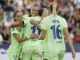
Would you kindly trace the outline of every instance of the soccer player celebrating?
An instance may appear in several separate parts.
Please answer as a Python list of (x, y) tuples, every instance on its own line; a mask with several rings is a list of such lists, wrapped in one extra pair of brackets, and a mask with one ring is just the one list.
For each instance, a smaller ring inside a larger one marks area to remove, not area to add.
[[(47, 36), (41, 43), (42, 47), (42, 50), (43, 54), (41, 55), (43, 55), (43, 59), (47, 59), (47, 54), (43, 52), (45, 52), (46, 52), (47, 48), (47, 43), (46, 45), (47, 41), (47, 38), (46, 40)], [(41, 16), (40, 23), (42, 22), (43, 18), (46, 18), (44, 17), (48, 16), (48, 10), (45, 8), (41, 8), (39, 11), (39, 15)], [(34, 21), (36, 20), (31, 19), (30, 22), (32, 24), (37, 21)], [(43, 12), (43, 13), (42, 14), (42, 12)]]
[[(24, 37), (24, 32), (23, 28), (25, 27), (19, 26), (11, 28), (11, 44), (9, 48), (8, 57), (9, 55), (9, 60), (19, 60), (19, 59), (21, 52), (23, 43), (22, 42), (26, 40), (28, 40), (28, 36)], [(21, 11), (16, 11), (14, 14), (14, 21), (17, 22), (19, 20), (23, 20), (23, 16)], [(37, 35), (34, 34), (30, 35), (30, 38), (36, 38), (36, 36)]]
[(42, 30), (42, 32), (40, 36), (39, 35), (39, 39), (45, 39), (43, 38), (47, 37), (47, 42), (46, 42), (48, 50), (47, 51), (47, 56), (48, 58), (46, 59), (51, 60), (63, 60), (63, 59), (65, 52), (65, 48), (64, 37), (64, 35), (67, 40), (70, 47), (72, 51), (72, 57), (75, 58), (75, 51), (73, 47), (71, 39), (69, 35), (67, 23), (65, 19), (56, 14), (57, 12), (56, 13), (57, 7), (57, 5), (54, 1), (49, 7), (50, 15), (42, 20), (41, 25), (37, 24), (35, 21), (31, 21), (31, 23), (35, 25), (40, 29)]
[[(42, 48), (41, 48), (41, 41), (36, 39), (30, 39), (24, 42), (24, 44), (23, 44), (23, 49), (22, 49), (22, 60), (30, 60), (31, 58), (32, 60), (42, 60)], [(40, 16), (41, 16), (41, 19), (45, 17), (45, 15), (43, 15), (45, 11), (43, 11), (43, 9), (42, 10), (41, 9), (39, 10), (38, 6), (34, 6), (31, 8), (31, 17), (29, 17), (26, 24), (26, 27), (27, 29), (26, 29), (26, 35), (31, 35), (33, 32), (34, 34), (40, 34), (40, 30), (37, 27), (31, 24), (30, 24), (30, 21), (32, 19), (35, 20), (37, 23), (40, 23)], [(46, 13), (48, 14), (48, 9)], [(39, 15), (41, 15), (39, 16)], [(44, 16), (44, 17), (43, 17)]]

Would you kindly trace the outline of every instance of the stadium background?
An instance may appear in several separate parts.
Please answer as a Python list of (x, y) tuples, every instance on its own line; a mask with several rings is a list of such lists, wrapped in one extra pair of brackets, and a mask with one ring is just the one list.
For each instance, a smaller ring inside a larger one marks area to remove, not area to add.
[[(55, 0), (0, 0), (0, 22), (4, 22), (3, 23), (5, 27), (3, 28), (4, 29), (0, 28), (0, 60), (8, 60), (8, 58), (7, 54), (8, 48), (10, 44), (10, 31), (9, 27), (11, 23), (13, 20), (13, 15), (15, 10), (19, 10), (23, 9), (24, 14), (29, 14), (31, 8), (34, 4), (38, 4), (40, 7), (44, 8), (48, 8), (49, 4), (53, 2)], [(80, 60), (80, 56), (79, 58), (80, 54), (80, 0), (58, 0), (58, 14), (63, 17), (65, 18), (68, 23), (68, 28), (70, 35), (71, 38), (76, 52), (76, 59), (74, 60)], [(71, 56), (71, 50), (68, 44), (67, 45), (67, 41), (65, 38), (66, 49), (66, 53), (64, 57), (64, 60), (73, 60)]]

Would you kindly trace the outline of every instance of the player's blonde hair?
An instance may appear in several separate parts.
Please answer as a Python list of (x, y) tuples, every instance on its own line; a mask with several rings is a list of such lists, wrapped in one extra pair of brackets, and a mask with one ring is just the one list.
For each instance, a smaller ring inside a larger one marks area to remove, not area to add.
[(40, 22), (41, 21), (43, 20), (43, 17), (44, 19), (47, 15), (48, 17), (48, 9), (44, 8), (43, 7), (43, 12), (41, 18)]

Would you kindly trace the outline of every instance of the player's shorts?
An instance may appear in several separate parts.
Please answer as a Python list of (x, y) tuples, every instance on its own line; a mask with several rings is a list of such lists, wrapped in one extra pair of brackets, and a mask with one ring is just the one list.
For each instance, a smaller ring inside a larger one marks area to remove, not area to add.
[(46, 51), (42, 51), (42, 55), (43, 59), (48, 59), (48, 52)]
[(48, 51), (49, 56), (48, 54), (48, 60), (63, 60), (64, 54), (65, 54), (65, 50), (59, 50), (61, 51), (49, 52)]
[(19, 60), (21, 53), (21, 51), (17, 53), (9, 51), (8, 54), (8, 56), (9, 60)]
[(12, 50), (8, 51), (8, 56), (9, 60), (19, 60), (22, 50), (19, 51), (19, 50), (15, 52), (16, 51), (10, 51)]
[(22, 55), (22, 58), (20, 59), (25, 60), (31, 60), (29, 59), (34, 60), (42, 60), (42, 50), (40, 41), (31, 41), (29, 40), (23, 43)]

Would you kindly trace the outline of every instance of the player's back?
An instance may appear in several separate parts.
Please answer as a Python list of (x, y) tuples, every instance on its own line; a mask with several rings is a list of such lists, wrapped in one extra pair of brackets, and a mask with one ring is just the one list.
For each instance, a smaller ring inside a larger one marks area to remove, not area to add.
[[(60, 49), (61, 49), (65, 50), (64, 37), (63, 33), (63, 29), (66, 24), (65, 23), (65, 19), (57, 15), (55, 16), (51, 15), (43, 19), (43, 23), (41, 24), (46, 23), (44, 24), (45, 26), (46, 31), (47, 29), (47, 34), (48, 38), (47, 36), (48, 42), (48, 47), (50, 51), (56, 51)], [(64, 24), (65, 24), (65, 25), (64, 26)], [(42, 28), (43, 28), (43, 27), (42, 26)]]

